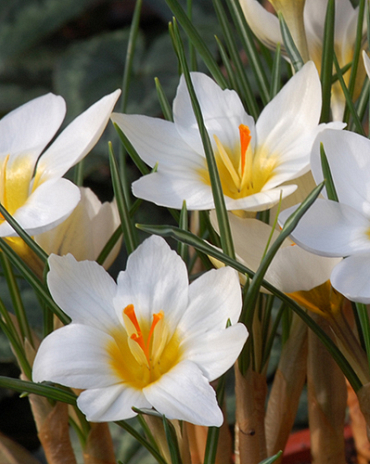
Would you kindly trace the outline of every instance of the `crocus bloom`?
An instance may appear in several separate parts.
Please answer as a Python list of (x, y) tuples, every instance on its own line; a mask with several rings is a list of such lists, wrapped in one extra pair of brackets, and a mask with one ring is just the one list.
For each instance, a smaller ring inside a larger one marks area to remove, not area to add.
[[(78, 261), (87, 260), (96, 260), (106, 244), (114, 232), (120, 224), (120, 220), (117, 206), (115, 201), (101, 203), (95, 194), (88, 188), (80, 188), (81, 200), (73, 211), (66, 220), (56, 227), (46, 232), (35, 236), (34, 239), (48, 254), (55, 253), (53, 254), (64, 255), (70, 252)], [(115, 246), (103, 264), (106, 269), (108, 269), (116, 257), (119, 251), (121, 239)]]
[[(353, 57), (358, 15), (358, 8), (354, 8), (349, 0), (335, 0), (335, 38), (334, 43), (335, 51), (340, 67), (343, 67), (352, 61)], [(322, 53), (325, 19), (328, 0), (306, 0), (304, 7), (304, 30), (300, 32), (306, 36), (309, 57), (315, 64), (320, 73), (321, 67)], [(271, 49), (275, 50), (277, 43), (283, 43), (278, 18), (264, 9), (257, 0), (239, 0), (248, 23), (255, 34), (261, 42)], [(340, 84), (336, 82), (333, 86), (331, 104), (334, 120), (341, 120), (343, 115), (345, 100)], [(359, 87), (355, 90), (361, 90), (364, 74), (360, 69), (358, 76)], [(348, 85), (350, 71), (344, 74), (344, 78)], [(301, 5), (301, 1), (290, 1), (287, 3), (295, 3)], [(280, 0), (279, 2), (270, 2), (279, 4), (288, 2)]]
[[(311, 158), (312, 172), (317, 183), (323, 180), (321, 168), (319, 142), (323, 143), (333, 179), (339, 202), (332, 201), (327, 199), (317, 199), (300, 221), (292, 236), (294, 241), (309, 251), (325, 256), (334, 257), (346, 257), (334, 269), (331, 275), (331, 281), (334, 288), (351, 300), (370, 304), (369, 268), (370, 258), (370, 200), (368, 175), (370, 168), (370, 142), (367, 138), (348, 131), (333, 131), (329, 129), (321, 133), (314, 145)], [(279, 216), (283, 222), (293, 210), (289, 208)]]
[[(1, 161), (0, 178), (0, 202), (26, 231), (32, 235), (39, 234), (54, 227), (63, 221), (73, 211), (80, 199), (80, 192), (76, 186), (62, 176), (91, 150), (100, 137), (108, 121), (114, 106), (120, 94), (119, 90), (101, 99), (78, 117), (59, 135), (52, 145), (45, 150), (64, 119), (66, 108), (62, 97), (49, 94), (35, 99), (6, 115), (0, 122), (0, 157)], [(5, 220), (0, 217), (0, 237), (16, 237), (8, 240), (21, 253), (22, 243), (15, 232)]]
[[(227, 209), (232, 210), (258, 211), (266, 209), (279, 202), (281, 193), (284, 198), (295, 190), (295, 185), (281, 186), (282, 183), (296, 178), (309, 170), (309, 152), (317, 131), (321, 108), (321, 89), (318, 75), (313, 63), (307, 63), (263, 110), (256, 124), (251, 116), (246, 113), (240, 100), (235, 91), (221, 89), (212, 79), (201, 73), (191, 73), (192, 80), (211, 141), (217, 164)], [(112, 118), (124, 132), (144, 161), (152, 167), (158, 164), (157, 172), (148, 175), (133, 183), (133, 192), (135, 196), (151, 201), (159, 205), (181, 209), (184, 199), (189, 210), (201, 210), (214, 208), (208, 168), (198, 128), (185, 82), (182, 75), (173, 107), (174, 123), (138, 115), (113, 114)]]
[[(96, 262), (78, 262), (70, 255), (63, 257), (52, 255), (49, 259), (48, 285), (53, 298), (72, 319), (72, 323), (52, 333), (42, 342), (33, 366), (33, 379), (38, 382), (47, 380), (83, 390), (78, 399), (78, 405), (90, 421), (111, 421), (134, 417), (131, 407), (144, 408), (153, 407), (170, 419), (179, 419), (202, 425), (220, 426), (223, 420), (222, 413), (217, 404), (214, 391), (208, 383), (224, 373), (235, 361), (248, 337), (245, 326), (237, 322), (241, 309), (241, 292), (236, 273), (230, 268), (208, 271), (189, 286), (185, 263), (171, 250), (163, 239), (153, 236), (145, 241), (128, 259), (127, 270), (119, 274), (117, 284)], [(228, 319), (232, 325), (226, 329)]]
[[(340, 262), (342, 258), (331, 258), (319, 256), (309, 252), (296, 245), (288, 238), (283, 243), (276, 254), (263, 278), (281, 291), (285, 293), (308, 309), (321, 314), (327, 310), (327, 303), (331, 289), (329, 280), (333, 268)], [(254, 272), (257, 270), (266, 251), (267, 244), (275, 241), (279, 234), (277, 230), (273, 231), (270, 226), (256, 219), (238, 217), (233, 214), (229, 214), (229, 221), (235, 248), (238, 260)], [(217, 221), (215, 213), (211, 211), (211, 222), (217, 228)]]

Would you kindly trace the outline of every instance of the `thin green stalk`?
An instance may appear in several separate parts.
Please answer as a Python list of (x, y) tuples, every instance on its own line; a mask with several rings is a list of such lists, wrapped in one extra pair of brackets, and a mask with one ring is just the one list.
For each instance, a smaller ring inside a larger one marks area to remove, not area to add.
[(162, 420), (164, 428), (166, 438), (171, 458), (171, 463), (174, 464), (180, 464), (182, 463), (178, 442), (174, 428), (172, 424), (167, 420), (165, 416), (163, 416)]
[(267, 77), (261, 62), (259, 53), (254, 42), (254, 37), (241, 8), (239, 0), (227, 0), (226, 2), (230, 11), (234, 23), (244, 49), (247, 55), (249, 62), (249, 64), (253, 70), (260, 93), (261, 99), (264, 106), (270, 101), (270, 95)]
[(167, 4), (181, 25), (187, 35), (202, 58), (205, 64), (213, 77), (218, 84), (223, 89), (227, 87), (227, 83), (219, 67), (217, 62), (212, 55), (196, 28), (189, 19), (178, 0), (166, 0)]
[(286, 309), (285, 303), (282, 303), (277, 314), (273, 324), (268, 339), (267, 335), (262, 337), (263, 345), (262, 347), (263, 349), (261, 367), (261, 372), (268, 362), (271, 352), (276, 334), (283, 314)]
[(111, 172), (112, 181), (114, 192), (115, 197), (117, 202), (117, 206), (121, 221), (121, 225), (125, 243), (126, 248), (129, 255), (135, 250), (137, 246), (137, 242), (136, 231), (133, 224), (129, 213), (127, 201), (125, 197), (125, 193), (119, 178), (118, 169), (114, 155), (112, 145), (113, 144), (109, 143), (109, 156)]
[(273, 99), (278, 92), (279, 92), (281, 84), (281, 45), (279, 42), (276, 46), (276, 51), (274, 57), (272, 72), (270, 90), (270, 99)]
[(96, 261), (101, 265), (103, 265), (108, 256), (122, 235), (122, 227), (118, 226), (104, 247), (100, 253)]
[(216, 211), (220, 231), (221, 245), (225, 253), (232, 257), (236, 256), (235, 255), (225, 202), (218, 171), (210, 140), (204, 122), (200, 107), (192, 82), (188, 68), (182, 43), (176, 21), (173, 22), (173, 30), (180, 61), (194, 112), (197, 122), (205, 153)]
[(164, 118), (168, 121), (174, 122), (173, 121), (173, 119), (172, 110), (167, 98), (162, 87), (158, 78), (156, 76), (155, 81), (155, 82), (157, 93), (157, 94)]
[(259, 463), (262, 464), (272, 464), (276, 462), (281, 456), (283, 452), (281, 451), (280, 450), (277, 454), (264, 460)]
[(362, 135), (365, 135), (361, 122), (358, 116), (348, 89), (347, 88), (342, 75), (336, 55), (334, 53), (334, 62), (338, 76), (339, 81), (346, 100), (346, 107), (349, 111), (353, 119), (353, 124), (356, 128), (358, 133)]
[(128, 139), (122, 131), (117, 124), (113, 123), (116, 130), (123, 145), (138, 169), (142, 175), (145, 175), (150, 173), (150, 171), (146, 164), (143, 162), (132, 145)]
[(297, 48), (291, 35), (288, 27), (280, 11), (278, 14), (280, 25), (281, 32), (283, 39), (284, 44), (290, 60), (295, 72), (298, 72), (302, 67), (304, 63), (302, 58)]
[[(366, 78), (359, 98), (358, 99), (356, 106), (356, 112), (360, 121), (363, 121), (364, 119), (366, 108), (368, 107), (369, 101), (369, 94), (370, 80)], [(370, 130), (368, 133), (368, 138), (370, 135)], [(352, 123), (351, 125), (351, 130), (352, 128)]]
[(70, 322), (70, 318), (66, 315), (52, 299), (49, 292), (47, 288), (34, 274), (3, 238), (0, 238), (0, 248), (6, 255), (12, 264), (17, 267), (23, 277), (27, 280), (37, 293), (56, 316), (60, 319), (63, 324), (67, 324)]
[(241, 89), (241, 99), (247, 106), (249, 112), (254, 118), (256, 120), (260, 112), (251, 86), (247, 77), (247, 75), (238, 50), (234, 36), (230, 28), (225, 11), (220, 0), (213, 0), (214, 7), (220, 24), (222, 28), (223, 34), (231, 57), (235, 67), (235, 73)]
[[(358, 10), (358, 19), (356, 33), (356, 37), (354, 49), (354, 52), (350, 77), (348, 88), (349, 94), (352, 100), (354, 92), (355, 87), (358, 68), (362, 45), (363, 39), (363, 25), (365, 9), (366, 4), (365, 0), (360, 0)], [(348, 123), (349, 117), (349, 108), (350, 107), (346, 106), (344, 114), (343, 121)]]
[(83, 185), (84, 169), (84, 159), (83, 159), (75, 166), (74, 171), (74, 182), (77, 186), (81, 186)]
[(232, 88), (236, 90), (239, 95), (241, 92), (237, 81), (236, 78), (233, 66), (227, 54), (226, 50), (224, 46), (217, 36), (215, 36), (215, 39), (217, 43), (219, 50), (222, 63), (225, 68), (226, 72)]
[(149, 451), (152, 456), (156, 459), (159, 464), (168, 464), (163, 458), (157, 450), (139, 433), (131, 426), (125, 421), (116, 421), (115, 423), (122, 428), (132, 435), (139, 443)]
[(330, 117), (331, 109), (330, 105), (331, 95), (332, 75), (334, 51), (334, 36), (335, 14), (335, 0), (328, 0), (325, 22), (322, 57), (321, 70), (322, 98), (322, 109), (320, 121), (326, 123), (330, 121)]
[(59, 401), (67, 404), (76, 405), (76, 395), (70, 391), (43, 383), (41, 384), (23, 380), (0, 376), (0, 388), (6, 388), (22, 393), (26, 392), (30, 394), (35, 394), (41, 396), (43, 396), (55, 401)]
[(22, 339), (23, 341), (26, 337), (27, 339), (33, 347), (34, 346), (33, 337), (20, 293), (20, 291), (12, 268), (10, 264), (8, 259), (4, 253), (0, 251), (0, 260), (4, 273), (11, 298), (13, 305), (14, 310), (18, 323)]
[(365, 344), (366, 351), (368, 362), (370, 368), (370, 325), (369, 318), (366, 305), (365, 305), (361, 303), (356, 303), (356, 307), (359, 320), (361, 329), (362, 336)]
[[(189, 40), (188, 46), (189, 48), (189, 55), (190, 67), (191, 71), (197, 71), (198, 69), (197, 63), (196, 52), (195, 48), (190, 39)], [(190, 21), (192, 22), (193, 20), (193, 16), (192, 12), (193, 6), (193, 0), (187, 0), (187, 15)]]
[(0, 204), (0, 213), (9, 224), (17, 233), (29, 247), (45, 265), (48, 259), (48, 255), (18, 223), (8, 212), (4, 207), (4, 206)]
[(27, 378), (31, 378), (32, 374), (31, 366), (28, 361), (23, 347), (22, 342), (19, 342), (19, 338), (14, 334), (13, 330), (8, 327), (5, 323), (1, 317), (0, 320), (0, 330), (4, 333), (8, 340), (16, 356), (18, 362), (23, 372)]
[(338, 202), (338, 198), (335, 187), (334, 180), (333, 180), (328, 161), (324, 148), (323, 143), (320, 143), (320, 153), (321, 163), (323, 174), (323, 176), (325, 180), (325, 186), (328, 198), (330, 200)]
[[(183, 230), (188, 230), (188, 214), (186, 206), (186, 202), (184, 200), (183, 205), (180, 215), (179, 228)], [(188, 262), (188, 247), (186, 244), (179, 242), (178, 245), (177, 249), (177, 253), (181, 256), (182, 260), (186, 263)]]
[[(203, 464), (214, 464), (216, 459), (218, 440), (220, 429), (219, 427), (209, 427), (208, 432), (205, 453), (204, 457)], [(225, 374), (219, 378), (216, 390), (216, 395), (218, 404), (221, 409), (223, 404), (224, 399), (225, 389)]]

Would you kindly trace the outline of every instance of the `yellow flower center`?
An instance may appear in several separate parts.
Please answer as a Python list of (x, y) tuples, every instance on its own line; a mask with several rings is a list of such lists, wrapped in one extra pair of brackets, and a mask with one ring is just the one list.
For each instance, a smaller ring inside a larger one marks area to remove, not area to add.
[(178, 363), (181, 357), (180, 338), (178, 333), (170, 334), (163, 310), (153, 315), (153, 319), (150, 326), (145, 320), (139, 322), (136, 316), (134, 307), (131, 303), (123, 311), (124, 327), (120, 327), (109, 333), (114, 339), (108, 343), (107, 350), (110, 357), (110, 364), (117, 376), (124, 382), (135, 388), (140, 389), (156, 381)]
[[(274, 171), (278, 165), (278, 160), (276, 156), (272, 156), (267, 154), (266, 150), (260, 149), (253, 152), (252, 147), (250, 144), (251, 138), (249, 127), (241, 124), (239, 127), (240, 140), (233, 149), (226, 149), (216, 135), (213, 136), (216, 143), (215, 157), (223, 192), (227, 196), (234, 199), (240, 199), (262, 191), (266, 183), (273, 177)], [(203, 168), (199, 171), (202, 181), (208, 185), (211, 185), (208, 169)]]

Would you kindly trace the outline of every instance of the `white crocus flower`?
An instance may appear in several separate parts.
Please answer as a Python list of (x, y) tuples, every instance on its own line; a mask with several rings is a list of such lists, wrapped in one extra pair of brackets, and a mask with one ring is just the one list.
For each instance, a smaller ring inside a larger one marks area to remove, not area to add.
[[(235, 91), (221, 89), (212, 79), (201, 73), (191, 73), (193, 83), (212, 145), (216, 160), (226, 204), (228, 210), (258, 211), (267, 209), (278, 202), (281, 195), (285, 197), (296, 190), (295, 185), (281, 186), (282, 183), (296, 178), (309, 170), (309, 153), (317, 131), (321, 108), (321, 88), (318, 75), (313, 63), (307, 63), (285, 86), (271, 102), (265, 107), (256, 123), (245, 111), (239, 98)], [(157, 172), (147, 175), (133, 183), (133, 195), (163, 206), (181, 209), (184, 199), (189, 210), (213, 209), (214, 205), (208, 169), (201, 139), (184, 78), (182, 76), (173, 107), (174, 123), (159, 119), (136, 115), (113, 114), (112, 119), (121, 128), (144, 161), (151, 167), (158, 165)]]
[[(53, 298), (72, 319), (72, 323), (52, 333), (42, 342), (33, 366), (33, 380), (39, 382), (47, 380), (83, 390), (78, 399), (78, 405), (90, 421), (112, 421), (134, 417), (131, 407), (144, 408), (153, 407), (170, 419), (178, 419), (206, 426), (220, 426), (223, 421), (222, 413), (216, 402), (215, 392), (209, 384), (232, 366), (246, 341), (247, 333), (245, 326), (237, 322), (241, 309), (241, 292), (236, 273), (230, 268), (208, 271), (189, 286), (186, 267), (182, 260), (161, 238), (153, 236), (145, 241), (128, 259), (127, 270), (118, 275), (117, 285), (102, 267), (91, 261), (78, 262), (70, 255), (63, 257), (52, 255), (49, 259), (48, 285)], [(232, 325), (226, 328), (229, 319)]]
[[(306, 251), (287, 238), (277, 252), (265, 274), (264, 279), (281, 291), (287, 294), (299, 292), (307, 292), (323, 284), (329, 280), (332, 270), (341, 260), (340, 258), (325, 258)], [(252, 271), (256, 272), (267, 250), (267, 243), (271, 246), (280, 233), (276, 230), (273, 231), (271, 226), (256, 219), (238, 217), (233, 214), (229, 214), (229, 221), (237, 258), (241, 262)], [(211, 211), (211, 221), (217, 230), (217, 219), (215, 213)]]
[[(333, 179), (339, 202), (332, 201), (327, 199), (317, 199), (300, 221), (297, 227), (292, 234), (293, 240), (301, 246), (310, 251), (327, 257), (346, 257), (334, 269), (331, 275), (331, 281), (334, 288), (351, 300), (370, 304), (369, 268), (370, 260), (370, 192), (369, 176), (370, 168), (370, 139), (348, 131), (339, 132), (328, 129), (320, 135), (314, 145), (311, 160), (313, 174), (317, 184), (323, 180), (323, 175), (321, 170), (320, 151), (319, 142), (323, 143)], [(293, 209), (289, 209), (280, 215), (280, 220), (285, 221)]]
[[(39, 234), (61, 223), (72, 211), (80, 200), (80, 193), (78, 188), (62, 176), (88, 153), (97, 142), (106, 126), (114, 106), (120, 94), (118, 90), (100, 100), (79, 116), (66, 128), (46, 150), (45, 149), (62, 123), (66, 112), (64, 98), (50, 94), (34, 99), (8, 114), (0, 122), (0, 202), (27, 232), (32, 235)], [(0, 237), (15, 237), (17, 234), (4, 219), (0, 217)], [(16, 238), (12, 241), (21, 240)]]
[[(48, 231), (35, 236), (34, 239), (49, 255), (53, 253), (60, 255), (64, 255), (70, 252), (78, 261), (87, 260), (96, 260), (106, 244), (120, 224), (120, 219), (116, 203), (115, 201), (101, 203), (95, 194), (88, 188), (80, 188), (81, 200), (68, 218), (59, 225)], [(104, 263), (104, 267), (108, 269), (118, 254), (122, 240), (120, 239), (110, 253)]]
[[(352, 61), (353, 57), (358, 15), (358, 8), (354, 8), (349, 0), (335, 0), (335, 15), (334, 46), (340, 67), (343, 67)], [(321, 66), (325, 21), (328, 0), (306, 0), (304, 7), (304, 30), (300, 33), (306, 35), (309, 59), (313, 61), (320, 73)], [(264, 9), (257, 0), (239, 0), (245, 16), (249, 25), (259, 40), (269, 48), (275, 50), (277, 43), (283, 44), (278, 17)], [(331, 106), (334, 120), (342, 120), (345, 103), (345, 98), (338, 81), (333, 85)], [(344, 74), (344, 78), (348, 85), (350, 71)], [(359, 82), (363, 83), (364, 73), (359, 72)]]

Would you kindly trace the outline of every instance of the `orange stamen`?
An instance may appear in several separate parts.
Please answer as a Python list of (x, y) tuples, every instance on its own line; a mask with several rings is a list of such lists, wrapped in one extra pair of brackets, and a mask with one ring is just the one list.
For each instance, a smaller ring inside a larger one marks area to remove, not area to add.
[(241, 174), (243, 177), (245, 167), (246, 157), (246, 153), (248, 149), (251, 139), (250, 131), (248, 127), (248, 126), (242, 124), (240, 125), (239, 126), (240, 139), (241, 147)]
[(141, 329), (136, 316), (135, 312), (134, 305), (130, 304), (124, 310), (124, 314), (130, 319), (133, 324), (135, 328), (137, 333), (134, 333), (129, 337), (133, 340), (138, 343), (138, 344), (144, 353), (147, 359), (149, 367), (150, 365), (150, 357), (149, 353), (150, 347), (150, 342), (154, 332), (155, 328), (158, 323), (164, 316), (163, 310), (156, 314), (153, 314), (153, 319), (147, 340), (147, 343), (145, 344)]

